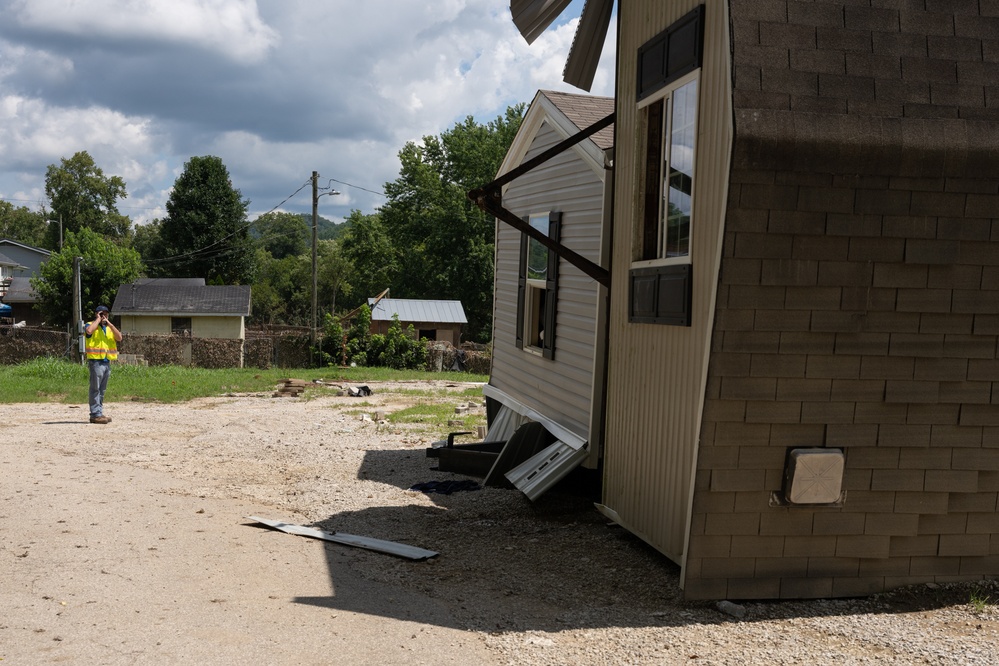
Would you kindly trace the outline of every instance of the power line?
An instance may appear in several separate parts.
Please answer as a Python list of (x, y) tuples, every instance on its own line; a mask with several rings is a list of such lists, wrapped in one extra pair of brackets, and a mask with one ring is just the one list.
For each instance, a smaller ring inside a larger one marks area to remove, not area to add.
[[(256, 223), (260, 216), (259, 216), (252, 221), (238, 228), (231, 233), (206, 246), (193, 251), (169, 257), (148, 260), (146, 264), (154, 264), (165, 263), (178, 260), (197, 257), (201, 258), (211, 256), (211, 253), (205, 254), (208, 250), (222, 243), (240, 232), (248, 230), (252, 225)], [(299, 193), (307, 186), (311, 184), (311, 178), (295, 191), (278, 204), (264, 214), (266, 215), (274, 211)], [(230, 254), (235, 251), (232, 249), (217, 253), (213, 255), (220, 258), (226, 254)]]
[(377, 191), (369, 189), (332, 178), (329, 178), (329, 181), (338, 183), (350, 187), (361, 190), (384, 197), (387, 196), (381, 191)]

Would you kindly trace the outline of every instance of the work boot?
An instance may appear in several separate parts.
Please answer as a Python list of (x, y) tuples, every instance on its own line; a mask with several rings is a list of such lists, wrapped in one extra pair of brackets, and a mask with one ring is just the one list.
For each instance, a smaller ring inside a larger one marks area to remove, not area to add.
[(99, 416), (90, 418), (90, 423), (97, 424), (107, 424), (111, 423), (112, 419), (106, 416)]

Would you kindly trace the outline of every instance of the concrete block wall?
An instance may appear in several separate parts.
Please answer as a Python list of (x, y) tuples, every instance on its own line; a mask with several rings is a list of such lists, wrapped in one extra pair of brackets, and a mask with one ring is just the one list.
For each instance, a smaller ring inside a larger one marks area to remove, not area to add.
[[(855, 2), (731, 0), (736, 140), (685, 573), (685, 595), (690, 598), (776, 598), (856, 596), (911, 583), (968, 580), (999, 576), (999, 114), (999, 2), (980, 0), (859, 0)], [(781, 489), (786, 451), (795, 447), (837, 447), (846, 452), (845, 501), (836, 507), (775, 506), (772, 493)]]

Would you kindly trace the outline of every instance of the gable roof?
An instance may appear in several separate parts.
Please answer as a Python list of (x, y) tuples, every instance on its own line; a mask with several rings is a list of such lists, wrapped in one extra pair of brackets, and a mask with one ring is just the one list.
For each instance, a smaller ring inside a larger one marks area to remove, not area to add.
[[(565, 139), (573, 136), (614, 112), (614, 98), (543, 90), (539, 90), (532, 101), (514, 139), (503, 160), (497, 173), (498, 177), (520, 166), (545, 122), (553, 127), (557, 133)], [(578, 143), (571, 148), (587, 162), (593, 171), (603, 177), (606, 152), (613, 148), (614, 134), (614, 125), (612, 124)]]
[(398, 314), (399, 320), (403, 322), (449, 323), (467, 323), (467, 319), (460, 301), (454, 300), (436, 300), (396, 299), (384, 298), (380, 300), (369, 298), (368, 303), (372, 310), (372, 321), (391, 321), (394, 314)]
[(201, 315), (248, 316), (250, 311), (251, 287), (247, 285), (209, 286), (177, 286), (157, 282), (142, 284), (124, 284), (120, 286), (111, 310), (114, 314), (151, 315), (161, 316), (176, 315), (188, 316)]
[[(548, 90), (538, 91), (551, 101), (579, 131), (587, 128), (615, 111), (615, 98), (568, 93)], [(614, 125), (612, 124), (589, 137), (599, 148), (606, 150), (614, 147)]]
[(0, 246), (7, 245), (24, 249), (38, 254), (47, 257), (51, 255), (51, 251), (24, 244), (7, 238), (2, 238), (0, 241)]

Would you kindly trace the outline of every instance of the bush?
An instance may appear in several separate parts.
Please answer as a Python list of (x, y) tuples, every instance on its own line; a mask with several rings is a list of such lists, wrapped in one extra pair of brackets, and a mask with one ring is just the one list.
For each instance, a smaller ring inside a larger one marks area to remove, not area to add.
[(345, 332), (341, 321), (327, 314), (324, 324), (324, 337), (330, 342), (318, 350), (323, 363), (330, 365), (349, 365), (393, 368), (398, 369), (419, 369), (425, 367), (428, 353), (425, 341), (418, 340), (412, 324), (404, 330), (396, 315), (386, 334), (370, 334), (371, 314), (367, 305), (361, 307), (350, 329)]

